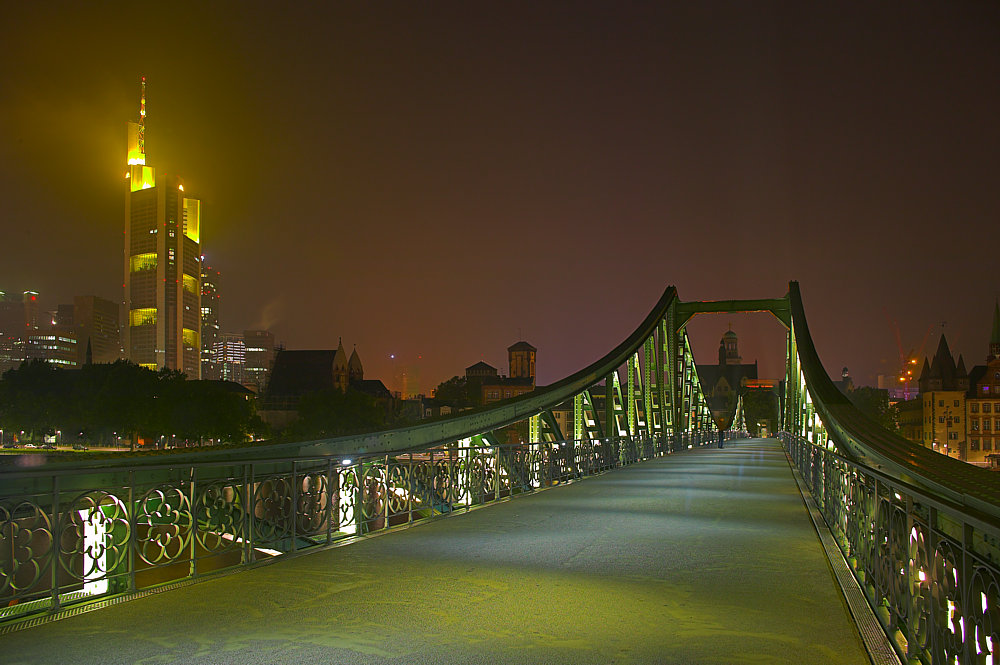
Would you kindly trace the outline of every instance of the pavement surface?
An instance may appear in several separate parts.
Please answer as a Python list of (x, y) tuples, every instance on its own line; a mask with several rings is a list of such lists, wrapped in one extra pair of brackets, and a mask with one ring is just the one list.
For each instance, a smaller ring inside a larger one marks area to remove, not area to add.
[(718, 663), (865, 664), (869, 662), (806, 511), (781, 448), (775, 440), (754, 439), (685, 452), (353, 544), (112, 606), (0, 637), (0, 662), (5, 664), (316, 663), (372, 664), (433, 663), (491, 664)]

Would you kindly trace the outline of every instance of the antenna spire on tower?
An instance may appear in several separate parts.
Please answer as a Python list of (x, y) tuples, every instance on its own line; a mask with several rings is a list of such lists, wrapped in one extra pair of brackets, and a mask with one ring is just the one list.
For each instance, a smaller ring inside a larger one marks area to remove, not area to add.
[(144, 123), (146, 115), (145, 102), (146, 79), (143, 75), (141, 79), (141, 90), (140, 107), (138, 127), (138, 144), (139, 152), (144, 155)]

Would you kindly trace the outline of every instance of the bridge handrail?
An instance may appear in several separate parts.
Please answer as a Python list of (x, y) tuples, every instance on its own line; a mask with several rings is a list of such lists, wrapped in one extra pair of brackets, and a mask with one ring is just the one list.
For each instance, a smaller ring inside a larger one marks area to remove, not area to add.
[(989, 517), (991, 525), (1000, 526), (1000, 475), (933, 451), (889, 431), (859, 411), (833, 383), (822, 364), (811, 337), (805, 315), (798, 283), (793, 281), (788, 288), (794, 337), (803, 374), (814, 404), (831, 437), (840, 449), (866, 465), (906, 484), (921, 487)]

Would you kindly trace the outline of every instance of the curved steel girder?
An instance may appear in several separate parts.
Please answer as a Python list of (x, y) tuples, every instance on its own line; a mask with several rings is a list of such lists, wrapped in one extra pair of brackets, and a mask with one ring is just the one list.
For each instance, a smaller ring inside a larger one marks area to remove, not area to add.
[(241, 462), (255, 460), (320, 457), (394, 452), (426, 447), (455, 441), (501, 428), (553, 408), (603, 380), (628, 361), (654, 332), (677, 300), (675, 286), (668, 286), (654, 307), (636, 329), (622, 342), (606, 355), (585, 368), (551, 385), (512, 399), (450, 417), (423, 422), (404, 428), (319, 440), (184, 453), (168, 456), (132, 457), (125, 459), (78, 461), (46, 464), (33, 470), (86, 469), (100, 469), (112, 466), (138, 467), (197, 462)]
[(1000, 475), (935, 452), (887, 430), (860, 412), (833, 383), (823, 366), (813, 344), (804, 312), (798, 282), (792, 281), (789, 288), (792, 327), (802, 372), (814, 405), (830, 437), (842, 453), (902, 482), (926, 489), (941, 497), (993, 518), (1000, 519)]

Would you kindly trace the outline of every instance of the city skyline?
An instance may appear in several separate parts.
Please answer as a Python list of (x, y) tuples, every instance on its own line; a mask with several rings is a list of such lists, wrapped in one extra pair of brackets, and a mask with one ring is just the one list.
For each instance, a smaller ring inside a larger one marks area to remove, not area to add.
[[(568, 8), (345, 8), (231, 15), (223, 8), (203, 9), (189, 36), (204, 47), (198, 56), (168, 48), (175, 23), (152, 24), (135, 57), (123, 60), (110, 37), (69, 63), (45, 50), (56, 39), (70, 48), (140, 19), (66, 7), (54, 21), (30, 9), (14, 8), (17, 33), (1, 50), (7, 91), (1, 108), (0, 185), (11, 203), (0, 281), (11, 292), (34, 288), (53, 306), (85, 292), (120, 301), (123, 122), (134, 118), (139, 76), (151, 81), (148, 154), (163, 172), (184, 174), (207, 208), (203, 251), (227, 279), (220, 310), (224, 330), (269, 329), (290, 348), (334, 348), (337, 336), (358, 340), (370, 375), (391, 378), (395, 361), (422, 356), (423, 393), (479, 359), (502, 367), (503, 349), (521, 337), (539, 348), (538, 383), (550, 383), (588, 364), (630, 331), (670, 283), (684, 300), (783, 296), (789, 279), (798, 279), (820, 357), (834, 378), (845, 364), (864, 385), (895, 368), (897, 351), (891, 322), (898, 321), (905, 347), (916, 348), (929, 331), (925, 356), (935, 347), (942, 320), (952, 348), (974, 364), (988, 332), (1000, 281), (974, 251), (998, 238), (996, 75), (1000, 67), (995, 8), (832, 9), (772, 5), (762, 8), (644, 8), (627, 15), (597, 3)], [(780, 326), (761, 316), (697, 318), (691, 325), (697, 360), (711, 363), (722, 331), (733, 321), (746, 359), (760, 358), (763, 376), (780, 375), (784, 344)], [(267, 53), (253, 50), (273, 28)]]

